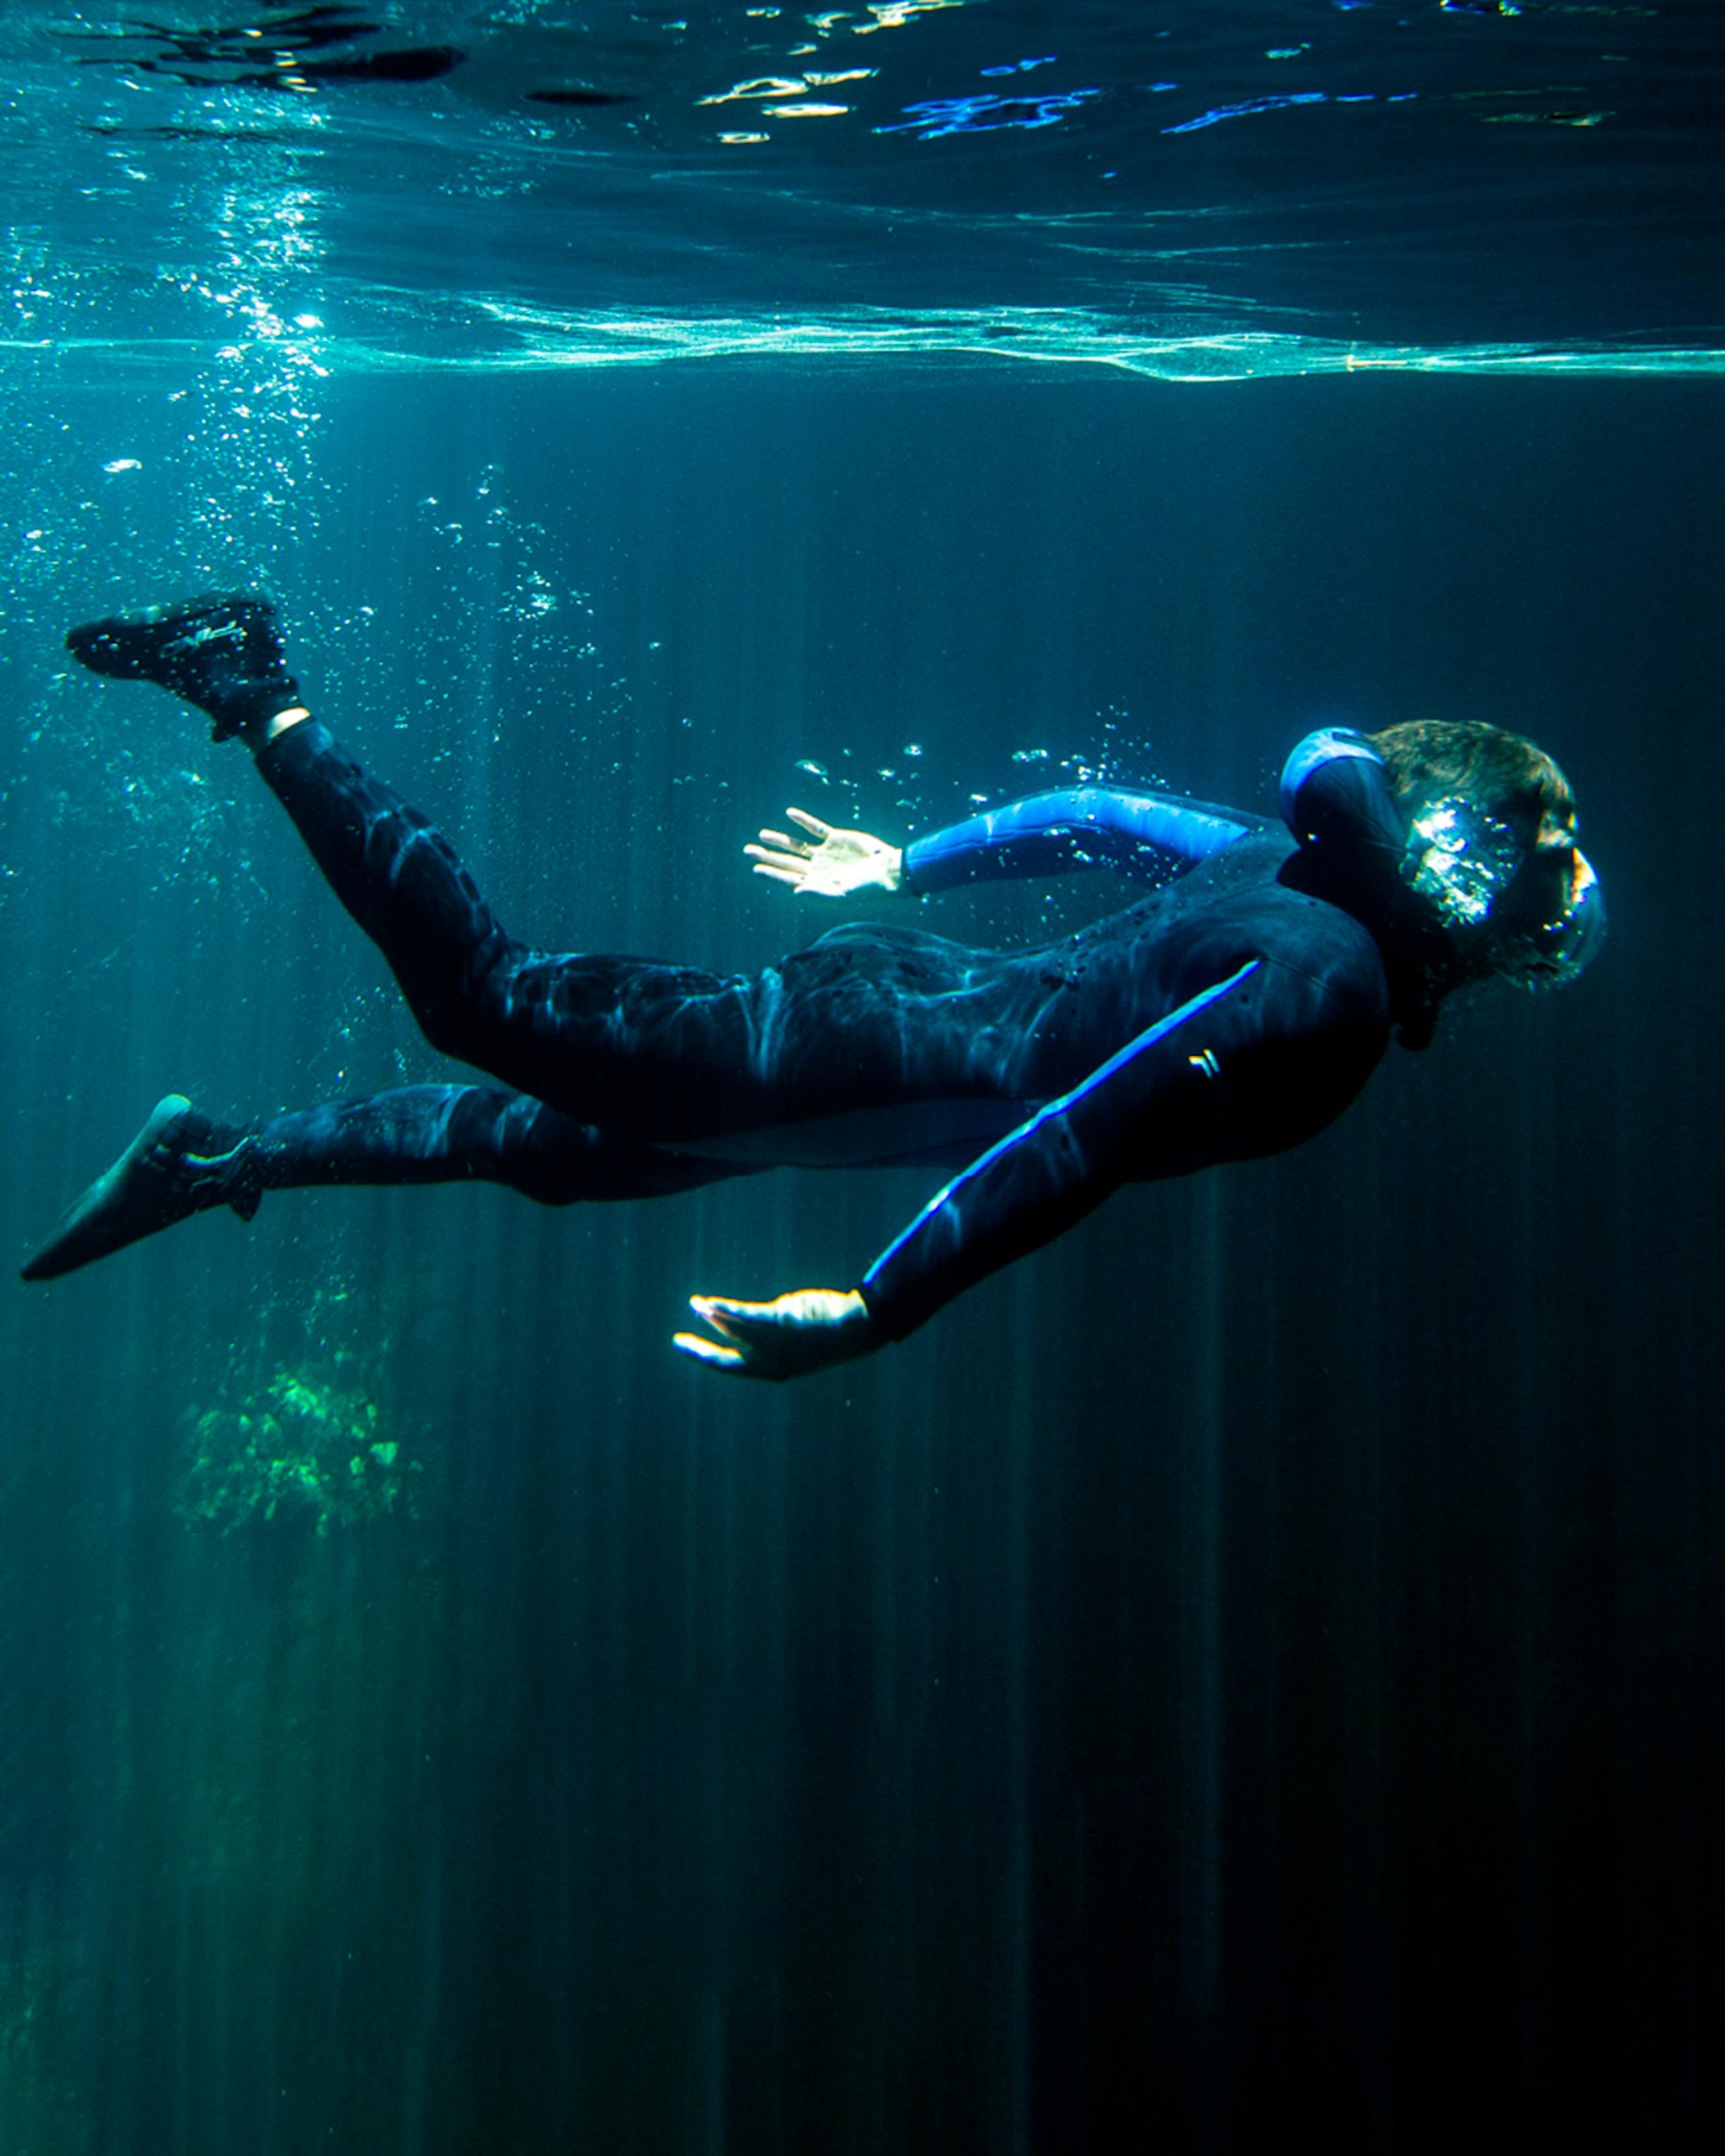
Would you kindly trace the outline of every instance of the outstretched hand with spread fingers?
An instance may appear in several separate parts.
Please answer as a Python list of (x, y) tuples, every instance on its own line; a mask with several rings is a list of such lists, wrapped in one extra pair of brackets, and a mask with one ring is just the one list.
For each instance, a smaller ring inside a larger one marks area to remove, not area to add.
[(902, 850), (863, 832), (837, 829), (798, 808), (789, 808), (787, 818), (810, 836), (806, 841), (790, 834), (763, 829), (759, 834), (762, 844), (747, 845), (744, 850), (755, 864), (753, 873), (790, 886), (798, 896), (838, 897), (870, 889), (896, 892), (903, 881)]
[(698, 1295), (691, 1298), (691, 1307), (716, 1337), (687, 1332), (675, 1334), (673, 1345), (693, 1360), (732, 1375), (780, 1382), (867, 1354), (882, 1344), (883, 1338), (859, 1292), (812, 1289), (788, 1292), (768, 1303), (753, 1303)]

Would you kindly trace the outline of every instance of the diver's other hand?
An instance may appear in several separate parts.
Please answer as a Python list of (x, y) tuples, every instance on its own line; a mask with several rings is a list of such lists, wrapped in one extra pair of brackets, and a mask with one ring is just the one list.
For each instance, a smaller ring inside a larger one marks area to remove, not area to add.
[(769, 829), (760, 831), (761, 844), (749, 844), (744, 850), (755, 864), (754, 873), (790, 886), (798, 896), (838, 897), (872, 888), (896, 893), (903, 881), (902, 850), (863, 832), (836, 829), (806, 812), (790, 807), (787, 818), (809, 834), (809, 841)]
[(886, 1340), (859, 1292), (811, 1289), (788, 1292), (768, 1303), (756, 1303), (700, 1296), (691, 1297), (691, 1307), (716, 1337), (691, 1332), (675, 1335), (674, 1346), (694, 1360), (733, 1375), (781, 1382), (872, 1353)]

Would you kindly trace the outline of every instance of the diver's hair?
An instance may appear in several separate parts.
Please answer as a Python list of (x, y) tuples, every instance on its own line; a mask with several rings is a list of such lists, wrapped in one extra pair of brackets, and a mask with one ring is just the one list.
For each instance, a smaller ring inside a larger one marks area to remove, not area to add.
[(1568, 781), (1553, 759), (1526, 737), (1481, 721), (1414, 721), (1393, 726), (1369, 737), (1386, 767), (1397, 803), (1410, 819), (1435, 801), (1450, 796), (1463, 796), (1507, 824), (1525, 847), (1534, 844), (1548, 815), (1562, 824), (1573, 819), (1575, 802)]

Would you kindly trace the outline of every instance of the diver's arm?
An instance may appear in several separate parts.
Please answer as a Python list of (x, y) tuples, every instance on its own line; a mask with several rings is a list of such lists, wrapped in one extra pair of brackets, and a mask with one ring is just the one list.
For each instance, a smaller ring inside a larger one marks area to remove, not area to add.
[(856, 1358), (906, 1336), (969, 1286), (1057, 1236), (1103, 1201), (1131, 1172), (1142, 1173), (1147, 1128), (1163, 1173), (1199, 1166), (1215, 1157), (1215, 1132), (1232, 1045), (1260, 1033), (1261, 1020), (1250, 987), (1263, 963), (1253, 957), (1150, 1027), (1066, 1095), (1051, 1101), (948, 1183), (850, 1291), (803, 1290), (762, 1305), (696, 1296), (691, 1306), (717, 1337), (679, 1334), (675, 1346), (696, 1359), (736, 1375), (783, 1379)]
[(900, 887), (915, 896), (973, 881), (1055, 875), (1088, 866), (1107, 866), (1128, 875), (1162, 878), (1172, 866), (1184, 870), (1209, 858), (1261, 825), (1260, 820), (1228, 808), (1169, 795), (1083, 786), (1044, 793), (1001, 806), (911, 842), (904, 850)]
[(755, 864), (755, 873), (788, 886), (801, 896), (837, 897), (869, 890), (920, 896), (968, 882), (1055, 875), (1102, 865), (1127, 875), (1160, 876), (1172, 865), (1190, 868), (1247, 834), (1258, 823), (1235, 811), (1174, 796), (1081, 787), (1038, 795), (992, 809), (897, 849), (863, 832), (836, 829), (795, 808), (786, 813), (809, 838), (765, 829), (745, 851)]
[(865, 1274), (860, 1290), (871, 1317), (886, 1338), (902, 1339), (964, 1289), (1061, 1234), (1102, 1202), (1129, 1175), (1183, 1173), (1216, 1159), (1233, 1047), (1260, 1031), (1256, 979), (1264, 962), (1252, 957), (1147, 1029), (1070, 1091), (1050, 1102), (944, 1186)]

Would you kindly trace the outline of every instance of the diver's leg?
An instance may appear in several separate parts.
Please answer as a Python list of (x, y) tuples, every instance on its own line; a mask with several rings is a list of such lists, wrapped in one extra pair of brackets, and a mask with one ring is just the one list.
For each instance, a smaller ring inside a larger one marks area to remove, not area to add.
[(481, 1181), (497, 1183), (544, 1204), (619, 1201), (674, 1194), (755, 1170), (642, 1145), (575, 1120), (527, 1096), (498, 1088), (426, 1085), (283, 1113), (257, 1127), (253, 1142), (255, 1175), (262, 1189), (348, 1184), (397, 1185)]
[(66, 647), (83, 665), (110, 677), (151, 681), (208, 713), (217, 741), (239, 737), (258, 755), (264, 776), (283, 801), (343, 904), (383, 950), (430, 1039), (448, 1029), (447, 1009), (459, 1009), (463, 984), (495, 960), (506, 942), (472, 879), (428, 820), (367, 773), (308, 716), (285, 662), (274, 606), (251, 595), (213, 595), (85, 624), (68, 632)]
[(281, 801), (337, 896), (387, 959), (427, 1040), (435, 1047), (577, 1118), (654, 1143), (756, 1123), (773, 1073), (757, 1050), (762, 1029), (758, 1005), (775, 984), (628, 957), (538, 952), (508, 937), (452, 846), (419, 811), (363, 767), (313, 718), (279, 727), (257, 752), (258, 770)]
[(757, 1047), (756, 983), (640, 960), (539, 953), (508, 938), (454, 850), (422, 814), (361, 767), (305, 711), (283, 659), (273, 606), (248, 595), (215, 596), (73, 629), (66, 644), (80, 663), (108, 675), (152, 681), (210, 713), (217, 737), (244, 740), (341, 901), (386, 957), (429, 1040), (440, 1049), (583, 1121), (629, 1130), (644, 1141), (763, 1120), (758, 1100), (765, 1075)]
[(544, 1204), (615, 1201), (674, 1194), (753, 1170), (636, 1144), (564, 1116), (526, 1096), (495, 1088), (424, 1086), (292, 1111), (249, 1126), (219, 1125), (177, 1095), (162, 1101), (121, 1158), (75, 1202), (53, 1236), (22, 1269), (27, 1281), (55, 1279), (201, 1212), (227, 1205), (249, 1220), (266, 1190), (343, 1185), (392, 1186), (481, 1181), (501, 1185)]

